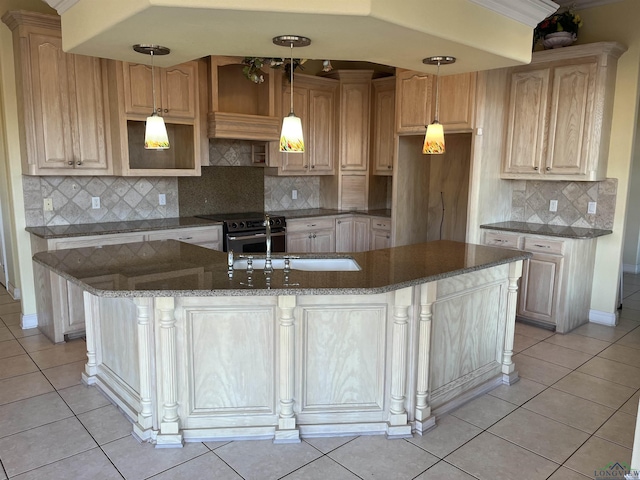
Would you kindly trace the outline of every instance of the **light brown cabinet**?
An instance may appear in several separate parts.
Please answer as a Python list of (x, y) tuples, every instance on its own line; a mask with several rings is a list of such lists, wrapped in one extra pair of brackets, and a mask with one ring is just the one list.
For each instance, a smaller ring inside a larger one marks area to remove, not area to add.
[(361, 252), (369, 250), (370, 228), (371, 222), (369, 217), (357, 215), (340, 216), (335, 220), (336, 238), (336, 252)]
[[(154, 67), (156, 99), (155, 103), (160, 115), (168, 122), (174, 119), (185, 119), (194, 121), (197, 113), (198, 84), (197, 67), (196, 61), (165, 68)], [(126, 114), (149, 116), (153, 112), (154, 102), (152, 91), (152, 76), (151, 67), (147, 65), (122, 62), (124, 82), (124, 108)]]
[(12, 29), (17, 78), (21, 144), (23, 155), (23, 173), (29, 175), (113, 175), (113, 166), (110, 156), (111, 147), (108, 142), (106, 75), (104, 59), (64, 53), (62, 45), (59, 17), (23, 11), (5, 13), (2, 20)]
[[(269, 157), (271, 166), (278, 166), (277, 175), (333, 175), (335, 171), (335, 163), (337, 152), (337, 132), (336, 123), (337, 95), (338, 81), (306, 75), (296, 74), (294, 80), (294, 112), (302, 121), (305, 146), (305, 153), (278, 153), (278, 143), (272, 143)], [(282, 110), (286, 116), (290, 110), (290, 86), (288, 83), (284, 88), (282, 96)]]
[(198, 60), (168, 68), (158, 68), (156, 78), (156, 105), (165, 121), (171, 147), (166, 150), (145, 150), (144, 145), (145, 120), (153, 111), (153, 96), (151, 71), (150, 66), (117, 61), (108, 61), (108, 79), (110, 102), (110, 121), (111, 141), (114, 147), (115, 173), (124, 176), (189, 176), (200, 175), (201, 164), (208, 165), (208, 142), (204, 115), (206, 107), (206, 72), (204, 61)]
[(381, 217), (372, 217), (370, 220), (371, 227), (370, 231), (369, 250), (374, 250), (386, 248), (391, 248), (391, 221), (389, 218)]
[(534, 53), (531, 65), (511, 69), (511, 76), (506, 145), (501, 177), (511, 179), (590, 181), (603, 180), (606, 176), (617, 59), (626, 49), (618, 43), (603, 42), (560, 49)]
[(372, 165), (372, 171), (373, 175), (390, 176), (393, 172), (393, 165), (395, 129), (395, 94), (396, 82), (395, 77), (386, 77), (388, 78), (374, 79), (372, 82), (373, 92), (372, 149), (371, 147)]
[(523, 274), (520, 282), (517, 315), (525, 319), (534, 321), (552, 327), (559, 333), (566, 333), (589, 321), (589, 311), (595, 256), (596, 238), (582, 239), (558, 238), (539, 235), (509, 233), (487, 230), (483, 241), (487, 245), (518, 249), (532, 252), (533, 256), (523, 264)]
[(364, 71), (344, 72), (338, 71), (340, 82), (339, 158), (341, 171), (359, 171), (363, 172), (368, 170), (369, 156), (369, 128), (371, 93), (371, 71)]
[[(436, 76), (425, 73), (398, 69), (396, 76), (396, 103), (396, 131), (400, 134), (425, 134), (426, 126), (435, 119), (435, 104)], [(473, 128), (473, 119), (475, 106), (476, 72), (439, 77), (439, 122), (443, 125), (445, 132), (462, 131), (467, 131)]]
[(314, 217), (314, 218), (290, 220), (287, 221), (287, 252), (292, 253), (326, 253), (335, 252), (336, 246), (336, 231), (333, 217)]

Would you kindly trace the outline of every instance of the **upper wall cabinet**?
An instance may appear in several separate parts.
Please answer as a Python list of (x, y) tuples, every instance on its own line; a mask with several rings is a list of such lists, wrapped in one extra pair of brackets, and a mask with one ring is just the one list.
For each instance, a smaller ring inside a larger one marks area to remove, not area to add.
[(262, 75), (264, 82), (256, 84), (243, 76), (243, 57), (211, 56), (210, 61), (210, 100), (208, 120), (208, 134), (210, 138), (227, 138), (266, 141), (278, 141), (282, 119), (280, 108), (282, 89), (282, 71), (265, 67)]
[(109, 96), (109, 113), (111, 140), (113, 147), (115, 174), (125, 176), (187, 176), (200, 175), (201, 164), (208, 165), (208, 139), (206, 133), (206, 69), (204, 60), (198, 60), (167, 68), (154, 67), (155, 79), (156, 107), (166, 124), (170, 147), (166, 150), (145, 150), (144, 144), (145, 119), (152, 114), (154, 105), (151, 66), (117, 61), (108, 61), (107, 69)]
[(501, 177), (508, 179), (591, 181), (604, 180), (606, 176), (617, 61), (626, 48), (615, 42), (597, 43), (536, 52), (530, 65), (511, 69), (511, 77), (508, 113), (508, 128)]
[(373, 175), (391, 176), (393, 172), (394, 140), (395, 134), (394, 122), (395, 108), (395, 88), (396, 86), (395, 77), (378, 78), (372, 81), (373, 92), (372, 99), (372, 132), (371, 145), (372, 171)]
[(106, 76), (105, 61), (98, 58), (63, 53), (59, 17), (23, 11), (6, 12), (2, 19), (13, 32), (14, 53), (16, 65), (16, 73), (23, 171), (27, 175), (110, 175), (114, 173), (108, 137)]
[[(396, 80), (396, 129), (398, 134), (425, 134), (426, 126), (434, 120), (435, 114), (436, 77), (426, 73), (397, 69)], [(440, 76), (439, 93), (439, 121), (444, 127), (445, 132), (454, 132), (467, 131), (473, 128), (473, 119), (475, 102), (476, 72), (454, 75)]]
[[(278, 142), (270, 143), (269, 166), (277, 167), (277, 171), (269, 171), (281, 175), (333, 175), (335, 171), (335, 160), (337, 153), (337, 103), (338, 81), (309, 75), (296, 74), (294, 80), (294, 112), (302, 121), (305, 149), (305, 153), (282, 153), (278, 151), (279, 146)], [(283, 112), (289, 112), (291, 93), (290, 86), (287, 81), (281, 99)], [(282, 119), (278, 118), (278, 139)]]

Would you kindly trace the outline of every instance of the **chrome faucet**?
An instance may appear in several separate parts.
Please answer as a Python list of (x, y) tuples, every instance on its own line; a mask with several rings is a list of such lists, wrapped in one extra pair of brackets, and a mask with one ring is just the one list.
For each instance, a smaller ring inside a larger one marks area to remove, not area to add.
[(265, 214), (265, 218), (264, 225), (266, 228), (266, 253), (265, 264), (264, 269), (265, 273), (273, 271), (272, 267), (271, 252), (271, 231), (270, 216), (267, 214)]

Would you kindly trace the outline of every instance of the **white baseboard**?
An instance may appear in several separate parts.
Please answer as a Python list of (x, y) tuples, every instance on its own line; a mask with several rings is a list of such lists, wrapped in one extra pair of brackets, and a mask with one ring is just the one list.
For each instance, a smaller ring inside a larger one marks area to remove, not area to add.
[(625, 273), (629, 273), (636, 274), (640, 273), (640, 265), (628, 264), (624, 264), (622, 265), (623, 269), (624, 274)]
[(21, 318), (21, 328), (24, 329), (36, 328), (38, 326), (37, 315), (38, 314), (29, 314), (27, 315), (22, 315)]
[(7, 291), (14, 300), (20, 300), (21, 298), (21, 294), (20, 289), (15, 287), (14, 285), (9, 282), (7, 282)]
[(589, 322), (610, 326), (615, 326), (618, 322), (618, 313), (612, 313), (595, 310), (591, 309), (589, 312)]

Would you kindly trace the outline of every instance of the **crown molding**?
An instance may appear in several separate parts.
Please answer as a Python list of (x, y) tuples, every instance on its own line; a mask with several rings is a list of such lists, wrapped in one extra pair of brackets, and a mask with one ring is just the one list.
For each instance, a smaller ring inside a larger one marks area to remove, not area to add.
[(471, 2), (498, 13), (534, 28), (538, 23), (558, 9), (558, 4), (550, 0), (468, 0)]
[(44, 0), (49, 6), (53, 8), (57, 11), (59, 15), (61, 15), (80, 1), (81, 0)]
[(574, 5), (576, 10), (583, 9), (605, 5), (615, 3), (622, 1), (623, 0), (553, 0), (557, 3), (562, 7), (568, 7)]

